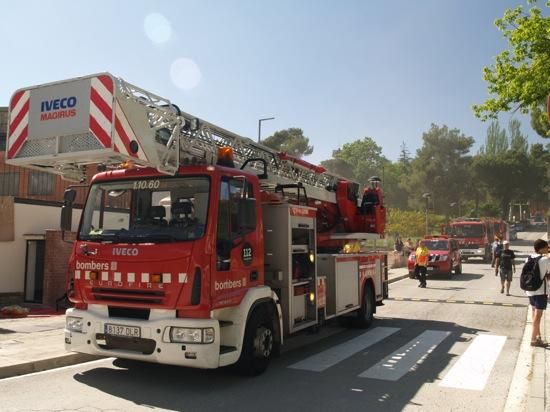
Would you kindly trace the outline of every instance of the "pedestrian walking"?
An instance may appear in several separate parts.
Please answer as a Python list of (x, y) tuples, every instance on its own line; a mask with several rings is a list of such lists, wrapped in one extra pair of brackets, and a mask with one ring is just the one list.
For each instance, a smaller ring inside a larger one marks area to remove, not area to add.
[(411, 238), (408, 238), (405, 243), (404, 246), (404, 250), (405, 256), (409, 256), (413, 249), (413, 246)]
[(419, 288), (426, 288), (426, 280), (427, 268), (429, 257), (429, 251), (425, 244), (423, 240), (419, 240), (417, 248), (415, 252), (416, 259), (415, 264), (415, 277), (419, 279)]
[[(497, 253), (498, 253), (502, 250), (503, 246), (501, 239), (497, 236), (495, 236), (494, 240), (491, 246), (492, 252), (492, 256), (491, 267), (495, 267), (495, 262)], [(497, 271), (495, 271), (495, 276), (497, 276)]]
[(503, 243), (503, 249), (500, 249), (495, 252), (495, 274), (500, 270), (500, 274), (501, 288), (500, 293), (504, 293), (505, 285), (506, 287), (506, 295), (510, 296), (509, 291), (513, 276), (516, 270), (515, 263), (515, 255), (514, 251), (510, 250), (510, 242), (505, 240)]
[(399, 235), (397, 235), (394, 245), (394, 250), (400, 254), (402, 254), (404, 245)]
[(549, 251), (549, 247), (548, 242), (542, 239), (537, 239), (534, 243), (535, 254), (530, 257), (538, 259), (539, 275), (542, 280), (542, 283), (538, 289), (534, 291), (525, 290), (525, 294), (529, 297), (529, 302), (532, 309), (532, 320), (533, 326), (531, 340), (531, 346), (536, 347), (547, 347), (548, 345), (541, 337), (540, 325), (542, 316), (547, 307), (548, 297), (547, 280), (549, 279), (550, 267), (550, 259), (547, 255)]

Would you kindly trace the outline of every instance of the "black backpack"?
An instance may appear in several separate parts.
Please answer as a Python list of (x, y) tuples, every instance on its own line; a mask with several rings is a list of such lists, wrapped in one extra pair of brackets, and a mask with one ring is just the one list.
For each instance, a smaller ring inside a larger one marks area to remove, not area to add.
[(536, 291), (542, 286), (543, 280), (540, 275), (539, 261), (542, 256), (533, 257), (529, 256), (527, 260), (522, 269), (520, 277), (520, 289), (527, 291)]

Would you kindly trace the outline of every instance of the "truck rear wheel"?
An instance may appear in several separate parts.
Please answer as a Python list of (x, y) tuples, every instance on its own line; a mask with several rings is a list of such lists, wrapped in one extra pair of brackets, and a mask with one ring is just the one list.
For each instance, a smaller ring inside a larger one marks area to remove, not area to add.
[(272, 316), (270, 316), (269, 311), (266, 306), (262, 306), (255, 309), (249, 319), (246, 327), (241, 355), (237, 363), (237, 369), (241, 374), (251, 376), (259, 375), (266, 370), (274, 353), (276, 344), (275, 340)]
[(357, 312), (357, 325), (362, 328), (368, 328), (372, 323), (374, 316), (375, 305), (374, 296), (373, 290), (369, 284), (365, 284), (363, 296), (363, 301), (361, 307)]

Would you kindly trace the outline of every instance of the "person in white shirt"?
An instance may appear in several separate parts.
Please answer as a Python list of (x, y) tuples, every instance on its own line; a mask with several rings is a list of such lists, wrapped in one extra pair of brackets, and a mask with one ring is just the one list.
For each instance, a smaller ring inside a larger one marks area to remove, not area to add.
[(531, 257), (537, 257), (542, 255), (538, 262), (541, 279), (543, 279), (542, 285), (535, 291), (525, 291), (525, 293), (529, 298), (529, 302), (532, 308), (533, 327), (531, 341), (531, 346), (538, 347), (547, 347), (548, 343), (544, 342), (541, 337), (540, 324), (543, 313), (546, 309), (548, 300), (546, 280), (549, 278), (550, 270), (550, 259), (547, 255), (549, 251), (549, 246), (548, 242), (542, 239), (537, 239), (534, 243), (535, 254)]

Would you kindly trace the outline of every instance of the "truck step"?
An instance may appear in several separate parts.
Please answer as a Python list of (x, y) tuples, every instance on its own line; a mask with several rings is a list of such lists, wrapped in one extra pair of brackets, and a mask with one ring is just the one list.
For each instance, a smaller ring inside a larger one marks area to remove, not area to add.
[(228, 321), (220, 320), (219, 323), (220, 327), (224, 327), (231, 326), (234, 324), (233, 321)]
[(222, 346), (224, 345), (220, 346), (220, 355), (225, 354), (236, 351), (237, 349), (236, 347), (232, 346)]

